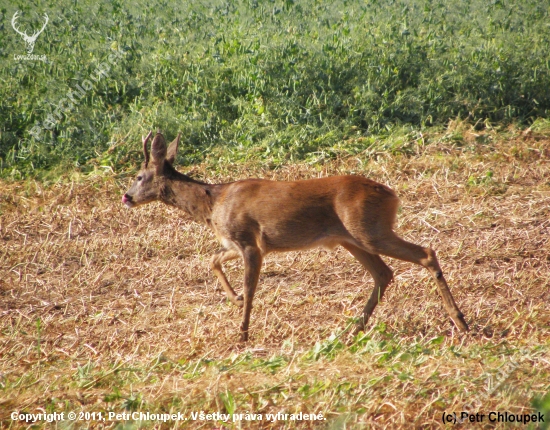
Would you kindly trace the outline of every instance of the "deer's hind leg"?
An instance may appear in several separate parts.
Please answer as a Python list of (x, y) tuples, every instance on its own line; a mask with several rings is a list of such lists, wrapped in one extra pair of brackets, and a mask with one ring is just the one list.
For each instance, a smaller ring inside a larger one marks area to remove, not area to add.
[(237, 295), (231, 286), (222, 268), (222, 263), (239, 258), (241, 255), (237, 250), (228, 250), (224, 248), (212, 256), (210, 264), (213, 271), (219, 280), (231, 303), (239, 307), (243, 307), (243, 297)]
[(375, 285), (370, 297), (364, 308), (363, 313), (356, 327), (356, 333), (364, 329), (366, 324), (383, 295), (387, 287), (393, 278), (393, 272), (383, 261), (379, 255), (373, 254), (368, 252), (363, 249), (351, 244), (345, 243), (341, 245), (350, 252), (363, 266), (373, 277)]
[(371, 246), (374, 252), (391, 257), (421, 265), (429, 271), (436, 283), (443, 300), (444, 306), (446, 310), (456, 326), (462, 331), (468, 331), (469, 327), (464, 318), (464, 316), (458, 307), (451, 293), (433, 249), (424, 247), (405, 241), (392, 232), (386, 235), (378, 240), (372, 241)]

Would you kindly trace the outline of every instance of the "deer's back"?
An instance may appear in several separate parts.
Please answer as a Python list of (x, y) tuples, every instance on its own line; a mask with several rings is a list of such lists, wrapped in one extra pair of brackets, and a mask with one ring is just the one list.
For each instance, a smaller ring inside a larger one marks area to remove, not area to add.
[(212, 225), (215, 231), (226, 247), (231, 247), (231, 242), (243, 243), (249, 241), (260, 247), (264, 252), (293, 250), (320, 246), (333, 247), (345, 241), (354, 242), (352, 231), (358, 229), (374, 229), (392, 225), (394, 219), (397, 200), (395, 193), (386, 186), (360, 176), (338, 176), (289, 182), (254, 179), (240, 181), (224, 185), (216, 201), (212, 215)]

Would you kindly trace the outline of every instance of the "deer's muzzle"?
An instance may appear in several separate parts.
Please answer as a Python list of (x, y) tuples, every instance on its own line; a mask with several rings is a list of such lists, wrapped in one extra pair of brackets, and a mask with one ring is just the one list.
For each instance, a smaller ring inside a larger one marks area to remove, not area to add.
[(130, 208), (134, 205), (132, 200), (132, 196), (128, 195), (129, 194), (124, 194), (122, 197), (122, 203), (126, 205), (126, 206)]

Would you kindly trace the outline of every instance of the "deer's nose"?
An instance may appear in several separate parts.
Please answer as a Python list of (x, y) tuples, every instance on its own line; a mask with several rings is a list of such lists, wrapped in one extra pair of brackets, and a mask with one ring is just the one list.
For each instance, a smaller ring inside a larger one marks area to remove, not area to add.
[(131, 201), (132, 199), (132, 197), (127, 194), (124, 194), (122, 197), (122, 203), (126, 203)]

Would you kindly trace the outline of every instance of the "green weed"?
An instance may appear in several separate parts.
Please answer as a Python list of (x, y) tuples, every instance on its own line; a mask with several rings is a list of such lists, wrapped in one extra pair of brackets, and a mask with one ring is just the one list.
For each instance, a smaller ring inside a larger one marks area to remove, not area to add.
[[(404, 125), (415, 133), (429, 126), (447, 124), (450, 119), (462, 119), (478, 125), (534, 122), (534, 130), (544, 127), (550, 103), (550, 64), (546, 54), (550, 39), (547, 7), (533, 0), (519, 3), (510, 1), (436, 3), (426, 0), (385, 2), (249, 1), (226, 3), (221, 1), (132, 3), (75, 1), (64, 0), (46, 8), (20, 4), (0, 10), (4, 23), (19, 9), (23, 26), (35, 25), (40, 13), (47, 12), (52, 20), (35, 45), (35, 53), (46, 55), (48, 62), (15, 60), (14, 56), (23, 53), (23, 40), (9, 28), (0, 34), (0, 56), (6, 66), (0, 70), (0, 176), (17, 180), (28, 176), (55, 177), (72, 170), (116, 169), (135, 164), (141, 134), (156, 126), (172, 136), (181, 130), (184, 142), (179, 161), (188, 166), (213, 156), (212, 163), (258, 160), (275, 166), (296, 160), (319, 162), (343, 152), (367, 151), (374, 137), (391, 134)], [(58, 109), (85, 79), (93, 86), (67, 112)], [(410, 140), (394, 140), (380, 146), (391, 152), (407, 147)], [(107, 62), (111, 54), (117, 58), (101, 76), (97, 68)], [(459, 145), (463, 142), (459, 131), (448, 137)]]

